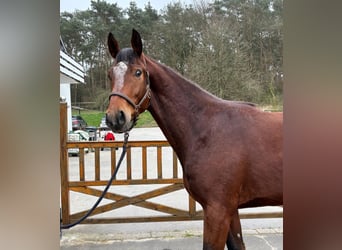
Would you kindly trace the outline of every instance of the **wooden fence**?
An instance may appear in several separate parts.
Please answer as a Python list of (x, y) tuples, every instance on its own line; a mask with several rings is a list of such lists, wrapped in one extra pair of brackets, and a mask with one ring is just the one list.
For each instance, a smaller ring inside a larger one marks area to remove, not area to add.
[[(151, 200), (152, 199), (184, 189), (179, 163), (176, 155), (172, 150), (167, 141), (129, 141), (125, 163), (119, 171), (124, 178), (118, 178), (112, 182), (112, 187), (119, 189), (120, 187), (135, 186), (137, 190), (147, 185), (150, 187), (147, 191), (129, 196), (114, 192), (110, 189), (104, 198), (107, 200), (106, 204), (97, 207), (88, 219), (84, 220), (82, 223), (94, 224), (103, 223), (146, 222), (168, 221), (203, 220), (203, 212), (198, 204), (186, 193), (186, 197), (188, 205), (186, 209), (175, 206), (162, 204)], [(95, 197), (99, 197), (102, 192), (99, 187), (103, 188), (107, 183), (111, 175), (114, 171), (120, 150), (115, 149), (122, 147), (122, 142), (118, 141), (110, 142), (101, 141), (79, 142), (72, 142), (67, 140), (67, 113), (66, 103), (60, 103), (60, 161), (61, 183), (61, 216), (63, 224), (68, 224), (75, 221), (86, 213), (90, 207), (84, 207), (84, 211), (70, 212), (71, 201), (69, 193), (74, 192)], [(154, 212), (159, 212), (152, 216), (144, 214), (136, 216), (127, 216), (127, 212), (124, 216), (106, 216), (105, 213), (114, 211), (131, 205), (147, 209)], [(79, 148), (77, 176), (76, 180), (70, 180), (69, 175), (70, 170), (69, 163), (68, 149)], [(248, 213), (240, 214), (240, 218), (273, 218), (282, 217), (282, 212), (269, 212), (267, 213)], [(165, 161), (163, 152), (166, 148), (173, 152), (171, 157), (168, 161), (169, 169), (169, 176), (165, 178), (163, 165)], [(154, 168), (155, 176), (149, 176), (150, 167), (148, 163), (148, 153), (151, 149), (155, 150)], [(110, 158), (109, 163), (104, 167), (100, 160), (102, 148), (108, 148), (110, 152)], [(93, 161), (94, 165), (86, 168), (85, 149), (92, 149), (94, 156)], [(135, 153), (134, 158), (139, 158), (139, 166), (132, 164), (132, 154)], [(139, 177), (132, 175), (138, 169)], [(141, 159), (137, 154), (135, 149), (138, 149)], [(106, 171), (110, 171), (110, 174), (103, 174)]]

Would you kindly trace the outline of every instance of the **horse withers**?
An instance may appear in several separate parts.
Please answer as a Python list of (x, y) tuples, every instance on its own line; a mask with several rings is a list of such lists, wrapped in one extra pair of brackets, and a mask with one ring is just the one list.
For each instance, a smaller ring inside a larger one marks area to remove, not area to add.
[(238, 212), (238, 208), (253, 207), (271, 205), (282, 205), (283, 201), (282, 184), (282, 113), (264, 112), (253, 105), (244, 102), (223, 100), (209, 93), (168, 67), (152, 59), (144, 54), (142, 41), (139, 33), (133, 29), (131, 40), (131, 48), (120, 49), (119, 44), (112, 34), (108, 34), (108, 49), (115, 61), (108, 71), (108, 76), (111, 82), (111, 91), (109, 105), (106, 114), (107, 125), (116, 133), (126, 132), (133, 128), (140, 113), (147, 109), (151, 113), (176, 153), (182, 165), (184, 184), (187, 191), (203, 207), (204, 217), (203, 249), (222, 250), (227, 245), (228, 249), (245, 249)]

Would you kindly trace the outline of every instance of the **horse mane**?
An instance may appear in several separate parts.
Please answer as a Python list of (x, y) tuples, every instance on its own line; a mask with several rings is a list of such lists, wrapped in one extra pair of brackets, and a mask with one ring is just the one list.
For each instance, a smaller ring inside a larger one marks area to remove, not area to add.
[(253, 107), (257, 107), (257, 104), (249, 102), (243, 101), (233, 101), (238, 104), (247, 105)]
[(205, 89), (197, 83), (189, 79), (182, 75), (177, 71), (170, 67), (156, 60), (149, 57), (147, 57), (155, 63), (163, 68), (167, 71), (171, 72), (177, 75), (183, 80), (187, 83), (192, 86), (196, 89), (209, 95), (210, 96), (214, 97), (214, 98), (229, 102), (234, 104), (250, 106), (251, 107), (257, 108), (257, 104), (250, 102), (245, 101), (241, 101), (229, 100), (218, 97), (212, 93)]

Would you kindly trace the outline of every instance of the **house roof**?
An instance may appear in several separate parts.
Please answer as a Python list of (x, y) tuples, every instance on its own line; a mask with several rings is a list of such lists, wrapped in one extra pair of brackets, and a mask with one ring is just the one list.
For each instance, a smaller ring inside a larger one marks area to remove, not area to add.
[(62, 40), (60, 37), (60, 83), (85, 83), (84, 78), (84, 68), (72, 58), (68, 55), (67, 54)]

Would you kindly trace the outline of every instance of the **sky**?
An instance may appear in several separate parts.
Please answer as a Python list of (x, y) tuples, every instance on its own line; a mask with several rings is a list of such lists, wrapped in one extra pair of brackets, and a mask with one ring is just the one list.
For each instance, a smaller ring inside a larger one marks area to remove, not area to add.
[[(91, 0), (60, 0), (60, 12), (66, 11), (69, 12), (73, 12), (76, 10), (85, 10), (89, 8), (90, 8), (90, 4)], [(193, 0), (140, 0), (135, 0), (137, 7), (143, 9), (148, 2), (150, 2), (152, 7), (158, 11), (164, 8), (169, 3), (176, 2), (180, 2), (183, 4), (188, 4), (188, 5), (193, 3)], [(117, 3), (118, 7), (125, 9), (125, 8), (129, 7), (130, 0), (106, 0), (106, 2), (111, 3)]]

